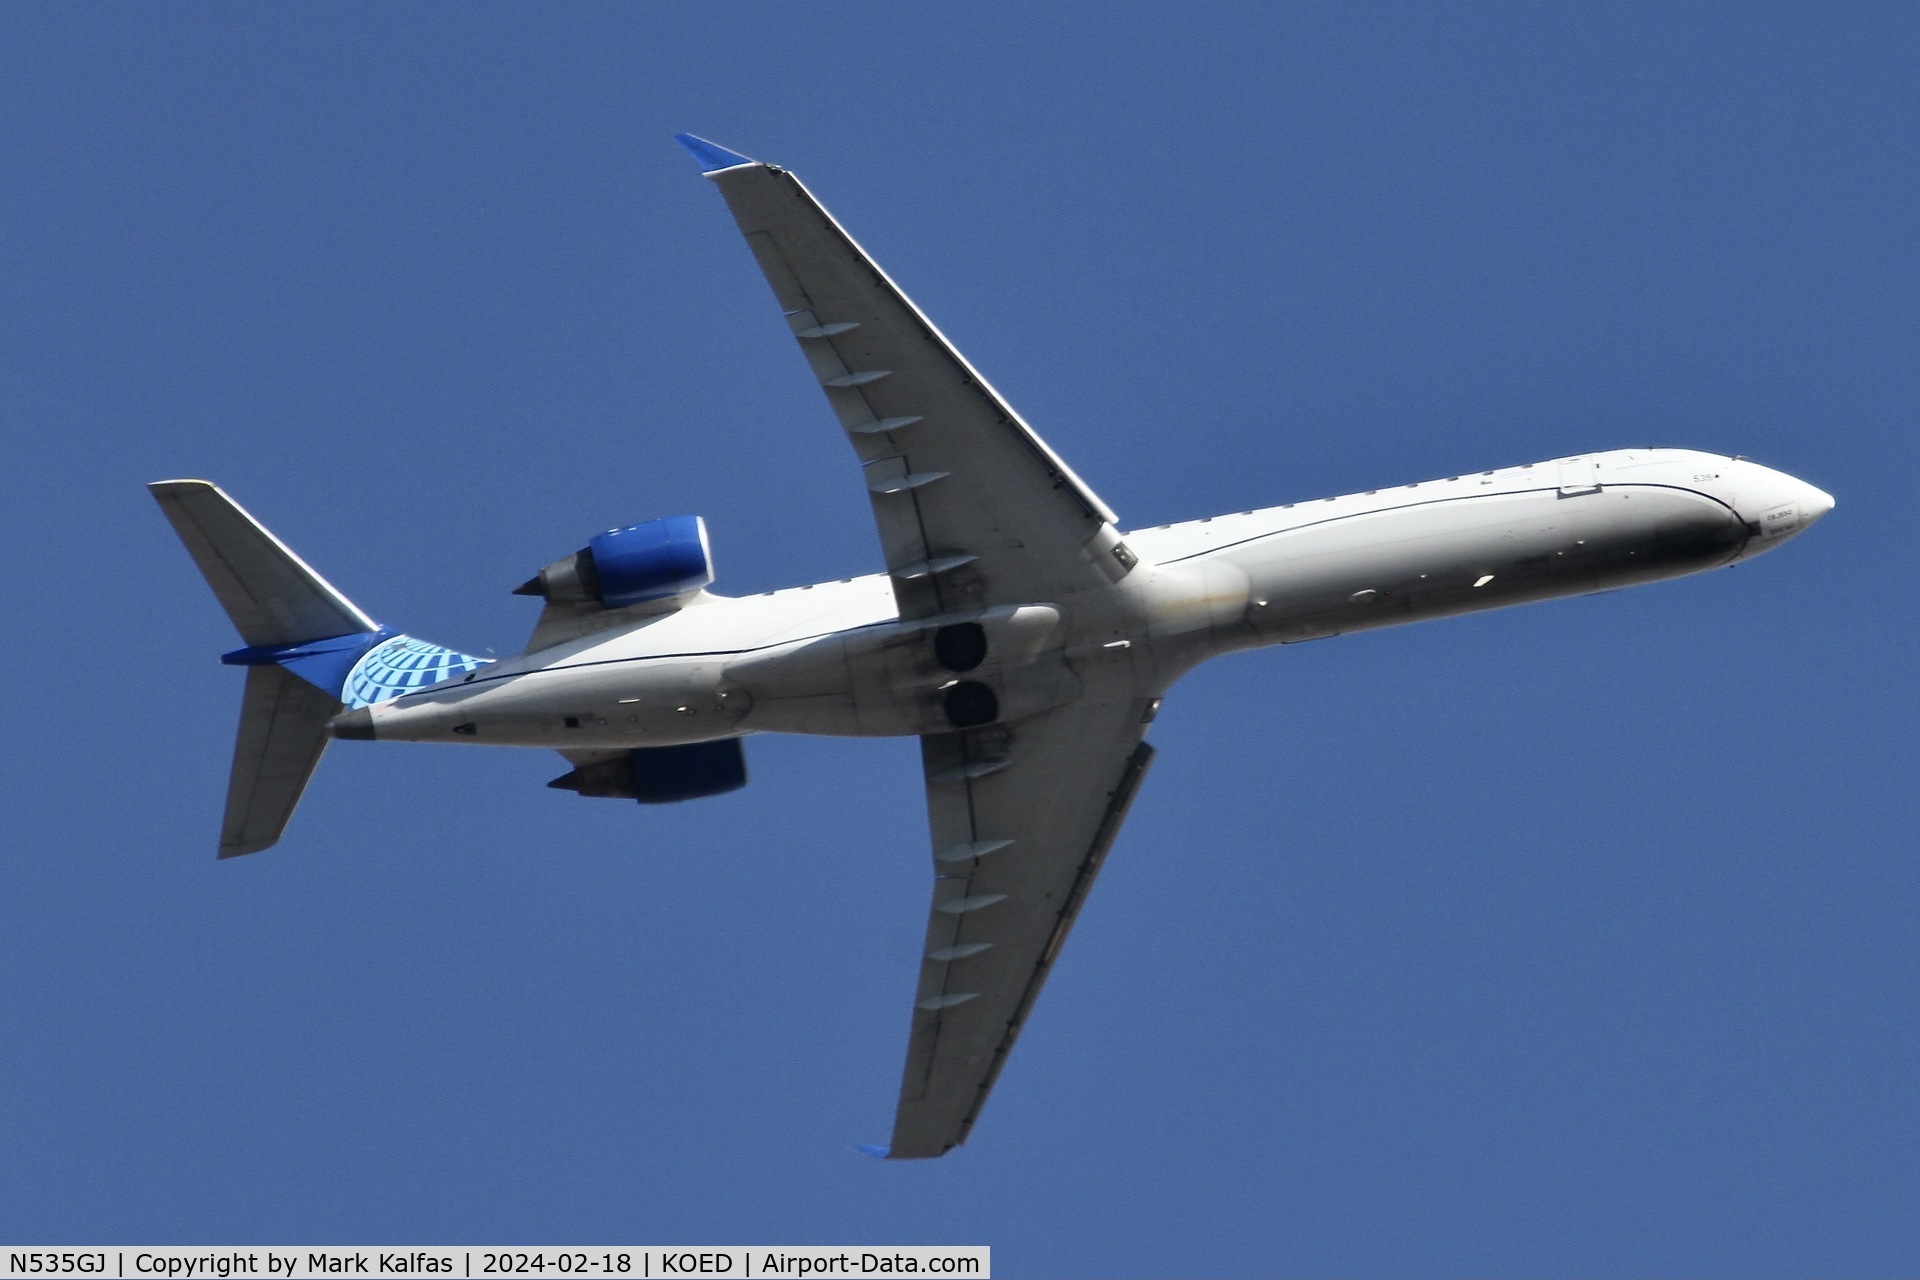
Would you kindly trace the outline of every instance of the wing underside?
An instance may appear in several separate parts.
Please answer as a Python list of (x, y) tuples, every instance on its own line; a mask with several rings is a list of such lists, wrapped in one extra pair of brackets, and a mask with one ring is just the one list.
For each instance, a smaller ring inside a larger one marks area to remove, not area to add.
[(990, 605), (1054, 599), (1116, 581), (1133, 563), (1113, 526), (1114, 515), (993, 389), (790, 172), (746, 161), (708, 173), (722, 192), (821, 387), (856, 451), (903, 618), (917, 618)]
[(1137, 699), (1118, 697), (1103, 701), (1084, 700), (1008, 726), (925, 737), (921, 739), (936, 878), (890, 1155), (896, 1158), (935, 1157), (964, 1142), (1002, 1068), (1126, 814), (1154, 752), (1141, 739), (1146, 705)]

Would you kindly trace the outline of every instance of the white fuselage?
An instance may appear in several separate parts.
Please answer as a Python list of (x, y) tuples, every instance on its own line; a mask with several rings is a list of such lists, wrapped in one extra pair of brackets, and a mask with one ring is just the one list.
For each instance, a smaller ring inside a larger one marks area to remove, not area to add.
[(1124, 535), (1138, 566), (1107, 589), (967, 614), (902, 623), (885, 573), (731, 599), (702, 592), (677, 609), (504, 661), (370, 709), (375, 737), (585, 750), (661, 746), (762, 732), (885, 736), (948, 732), (941, 694), (956, 678), (934, 658), (931, 635), (944, 624), (976, 620), (988, 635), (988, 659), (966, 678), (993, 686), (1005, 722), (1074, 700), (1086, 679), (1125, 680), (1142, 698), (1155, 699), (1192, 665), (1222, 653), (1653, 581), (1734, 563), (1780, 544), (1831, 510), (1832, 498), (1800, 480), (1744, 460), (1685, 450), (1614, 451), (1138, 530)]

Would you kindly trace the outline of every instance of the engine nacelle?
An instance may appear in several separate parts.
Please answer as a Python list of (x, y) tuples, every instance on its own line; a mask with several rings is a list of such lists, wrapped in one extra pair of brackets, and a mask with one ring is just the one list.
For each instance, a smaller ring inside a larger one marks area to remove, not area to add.
[(593, 537), (585, 548), (544, 568), (536, 577), (516, 588), (515, 594), (543, 596), (552, 602), (592, 602), (611, 609), (692, 593), (715, 580), (705, 520), (696, 516), (675, 516), (610, 530)]
[(748, 779), (741, 740), (734, 738), (671, 746), (636, 749), (616, 758), (581, 766), (548, 784), (550, 788), (571, 790), (582, 796), (633, 799), (643, 804), (671, 803), (723, 794), (743, 787)]

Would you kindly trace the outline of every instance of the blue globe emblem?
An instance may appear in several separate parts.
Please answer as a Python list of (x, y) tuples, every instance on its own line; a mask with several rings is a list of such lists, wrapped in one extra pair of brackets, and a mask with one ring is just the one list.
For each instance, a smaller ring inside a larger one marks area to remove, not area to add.
[(377, 645), (360, 658), (347, 677), (340, 697), (349, 709), (370, 705), (473, 672), (488, 664), (485, 660), (402, 635)]

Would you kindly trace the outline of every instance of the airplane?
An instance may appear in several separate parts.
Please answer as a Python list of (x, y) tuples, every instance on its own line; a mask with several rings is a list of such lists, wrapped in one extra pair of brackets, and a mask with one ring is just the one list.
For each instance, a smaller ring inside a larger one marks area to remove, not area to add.
[(488, 661), (377, 624), (209, 481), (173, 479), (148, 486), (245, 642), (221, 659), (247, 673), (218, 855), (252, 854), (276, 843), (331, 738), (551, 748), (571, 767), (548, 785), (585, 796), (665, 803), (722, 794), (746, 784), (743, 738), (758, 733), (917, 737), (930, 825), (931, 893), (891, 1144), (871, 1151), (895, 1159), (939, 1157), (967, 1140), (1108, 853), (1155, 754), (1144, 738), (1165, 694), (1185, 671), (1221, 654), (1628, 586), (1732, 565), (1777, 548), (1827, 515), (1835, 500), (1810, 484), (1745, 459), (1671, 447), (1609, 450), (1125, 532), (1117, 516), (982, 377), (790, 172), (690, 135), (677, 137), (725, 200), (858, 460), (884, 555), (885, 572), (742, 597), (719, 595), (704, 520), (681, 515), (603, 531), (514, 590), (545, 601), (525, 653)]

